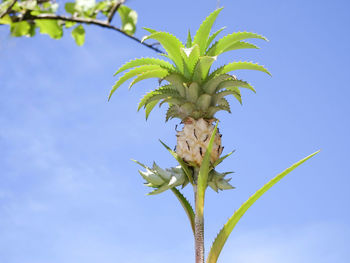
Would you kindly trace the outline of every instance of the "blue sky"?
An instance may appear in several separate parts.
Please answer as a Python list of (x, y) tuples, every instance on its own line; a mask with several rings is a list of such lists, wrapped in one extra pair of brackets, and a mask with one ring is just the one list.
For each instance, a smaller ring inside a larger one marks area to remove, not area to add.
[[(176, 143), (174, 127), (177, 121), (164, 122), (164, 108), (156, 110), (146, 123), (143, 112), (136, 111), (138, 101), (145, 92), (156, 87), (156, 80), (144, 82), (129, 92), (126, 86), (120, 88), (107, 104), (108, 92), (116, 79), (112, 75), (122, 63), (136, 57), (158, 55), (113, 31), (89, 26), (87, 30), (86, 43), (83, 47), (76, 47), (68, 31), (62, 40), (55, 41), (46, 36), (39, 35), (34, 38), (10, 38), (6, 26), (0, 28), (0, 263), (73, 263), (116, 262), (121, 263), (194, 262), (193, 242), (186, 216), (170, 191), (157, 196), (145, 196), (148, 191), (138, 173), (132, 158), (148, 164), (155, 160), (163, 167), (171, 167), (176, 163), (157, 140), (161, 139), (173, 147)], [(237, 31), (252, 31), (268, 36), (269, 43), (256, 42), (262, 49), (227, 53), (216, 65), (235, 60), (255, 61), (265, 65), (273, 74), (272, 78), (258, 72), (237, 72), (238, 77), (251, 81), (258, 94), (243, 91), (243, 107), (231, 100), (233, 114), (219, 113), (220, 127), (226, 152), (236, 148), (235, 153), (220, 166), (219, 171), (234, 171), (232, 183), (238, 188), (217, 194), (208, 189), (206, 204), (206, 242), (207, 250), (218, 231), (235, 209), (269, 179), (293, 163), (318, 149), (322, 149), (321, 153), (286, 177), (255, 204), (242, 219), (230, 237), (218, 262), (261, 263), (290, 263), (294, 262), (347, 263), (349, 258), (350, 229), (348, 156), (350, 127), (348, 116), (350, 112), (348, 75), (350, 71), (349, 3), (345, 1), (258, 1), (234, 1), (220, 0), (221, 5), (225, 7), (215, 25), (215, 29), (227, 25), (226, 33)], [(137, 36), (142, 37), (145, 33), (140, 27), (145, 26), (171, 32), (184, 40), (189, 26), (193, 33), (202, 21), (217, 5), (217, 1), (148, 1), (132, 0), (128, 4), (139, 13)], [(192, 199), (189, 186), (184, 193)]]

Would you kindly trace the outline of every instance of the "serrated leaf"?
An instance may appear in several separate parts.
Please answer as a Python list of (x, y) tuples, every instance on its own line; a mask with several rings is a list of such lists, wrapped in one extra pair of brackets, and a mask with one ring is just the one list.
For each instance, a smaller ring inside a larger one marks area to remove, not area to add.
[(237, 210), (220, 231), (213, 243), (206, 262), (209, 263), (216, 263), (222, 249), (227, 239), (234, 228), (241, 218), (250, 207), (265, 193), (280, 180), (297, 167), (318, 153), (319, 153), (319, 150), (296, 163), (282, 172), (272, 179), (266, 184), (256, 192)]
[(40, 29), (40, 33), (43, 34), (48, 34), (51, 38), (55, 39), (59, 39), (63, 36), (63, 32), (62, 27), (63, 26), (59, 25), (57, 20), (41, 19), (37, 19), (36, 18), (35, 23)]
[(200, 83), (205, 80), (206, 80), (207, 77), (211, 66), (213, 64), (217, 57), (205, 56), (199, 58), (198, 62), (195, 67), (193, 74), (193, 80)]
[(221, 11), (224, 8), (221, 8), (217, 9), (208, 16), (203, 22), (200, 26), (196, 33), (193, 40), (193, 44), (198, 44), (200, 49), (200, 55), (204, 55), (207, 47), (207, 43), (211, 29), (218, 15)]
[(170, 83), (177, 89), (181, 96), (185, 97), (186, 95), (185, 88), (183, 84), (185, 81), (182, 74), (172, 73), (164, 78), (164, 80), (168, 81)]
[(217, 102), (217, 106), (230, 113), (231, 113), (229, 102), (224, 98), (222, 98)]
[(233, 153), (236, 151), (234, 150), (229, 153), (221, 157), (217, 160), (215, 162), (213, 165), (214, 168), (220, 164), (222, 162)]
[(29, 36), (30, 34), (29, 35), (30, 28), (31, 28), (29, 23), (26, 21), (22, 21), (18, 22), (15, 22), (10, 24), (10, 26), (11, 36), (18, 37), (25, 36)]
[(191, 205), (188, 200), (187, 200), (179, 190), (174, 187), (175, 188), (171, 188), (172, 191), (177, 198), (180, 202), (185, 211), (188, 218), (190, 222), (193, 233), (194, 235), (195, 233), (195, 223), (194, 219), (195, 217), (193, 209)]
[(207, 46), (206, 49), (209, 47), (212, 42), (217, 36), (219, 34), (227, 27), (224, 27), (218, 30), (210, 36), (207, 42)]
[(186, 48), (191, 48), (192, 46), (192, 39), (191, 35), (190, 30), (188, 30), (188, 34), (186, 44)]
[(167, 69), (171, 71), (175, 70), (174, 66), (168, 62), (160, 59), (152, 58), (138, 58), (140, 59), (135, 59), (130, 61), (126, 63), (118, 69), (114, 76), (124, 71), (135, 67), (147, 65), (157, 65), (163, 68)]
[(182, 48), (181, 51), (182, 56), (184, 61), (185, 67), (185, 73), (187, 70), (188, 74), (186, 77), (189, 79), (192, 77), (194, 70), (196, 64), (197, 64), (200, 54), (199, 48), (197, 44), (196, 44), (190, 48)]
[(138, 75), (148, 71), (150, 70), (161, 69), (161, 67), (157, 65), (147, 65), (143, 66), (137, 67), (127, 72), (122, 76), (121, 76), (115, 84), (110, 92), (108, 100), (110, 100), (111, 97), (117, 88), (118, 88), (126, 81)]
[(248, 62), (234, 62), (230, 63), (221, 67), (210, 74), (209, 79), (210, 79), (220, 74), (224, 74), (232, 71), (246, 69), (251, 70), (255, 70), (260, 71), (266, 73), (271, 76), (271, 74), (265, 67), (260, 65), (256, 63)]
[(256, 93), (255, 89), (247, 82), (242, 80), (234, 79), (230, 79), (232, 80), (226, 80), (220, 83), (217, 88), (216, 91), (216, 92), (221, 90), (233, 87), (240, 87), (248, 89)]
[(259, 49), (259, 47), (253, 44), (243, 41), (240, 41), (236, 42), (231, 45), (224, 50), (221, 54), (225, 52), (226, 52), (239, 49)]
[(162, 90), (173, 90), (177, 91), (170, 85), (165, 85), (155, 90), (151, 91), (146, 94), (145, 95), (141, 100), (138, 106), (138, 111), (144, 106), (146, 102), (150, 97), (154, 96), (154, 94), (159, 94), (165, 92)]
[(158, 31), (150, 28), (144, 27), (142, 28), (152, 34), (158, 32)]
[(254, 38), (258, 39), (267, 40), (264, 36), (254, 33), (248, 32), (236, 32), (225, 36), (225, 37), (219, 40), (208, 50), (207, 55), (210, 56), (215, 56), (219, 55), (236, 42), (246, 39)]
[(186, 175), (188, 179), (191, 183), (193, 186), (193, 182), (192, 173), (190, 169), (181, 157), (169, 147), (164, 143), (160, 140), (161, 143), (171, 154), (178, 162)]
[(206, 82), (203, 84), (202, 89), (208, 94), (214, 94), (217, 89), (218, 85), (225, 80), (233, 78), (232, 77), (232, 75), (226, 74), (220, 74), (210, 79)]
[(135, 84), (143, 80), (151, 78), (162, 78), (168, 75), (168, 70), (160, 68), (160, 69), (151, 70), (143, 73), (139, 75), (138, 76), (138, 77), (133, 80), (129, 86), (129, 90)]
[(122, 23), (122, 29), (128, 34), (132, 35), (135, 33), (136, 29), (136, 25), (138, 16), (136, 12), (130, 8), (124, 5), (120, 5), (122, 6), (119, 6), (118, 11), (117, 11), (121, 19)]
[(166, 122), (170, 119), (177, 117), (179, 116), (177, 116), (179, 109), (178, 111), (178, 106), (176, 105), (173, 105), (169, 106), (169, 107), (166, 113)]
[(79, 25), (73, 29), (71, 33), (73, 38), (74, 38), (75, 41), (78, 46), (82, 46), (84, 44), (85, 40), (85, 30), (83, 26), (81, 25)]
[[(157, 100), (158, 101), (163, 99), (167, 101), (177, 99), (181, 100), (182, 98), (175, 89), (170, 92), (158, 93), (153, 93), (145, 102), (145, 106), (155, 100)], [(163, 105), (163, 102), (162, 103)]]
[(161, 44), (168, 54), (169, 58), (173, 61), (178, 69), (179, 71), (183, 73), (183, 64), (182, 57), (180, 53), (180, 49), (184, 47), (180, 40), (179, 40), (174, 36), (169, 33), (165, 32), (155, 32), (150, 35), (143, 38), (142, 42), (148, 39), (154, 39), (158, 41)]
[(150, 114), (154, 107), (158, 104), (159, 100), (154, 100), (156, 101), (153, 101), (147, 104), (145, 108), (146, 120), (147, 120)]
[(207, 185), (208, 177), (210, 169), (210, 159), (212, 148), (216, 133), (218, 124), (218, 121), (212, 133), (205, 153), (199, 170), (198, 177), (197, 187), (196, 202), (196, 209), (195, 207), (196, 215), (200, 218), (204, 217), (203, 216), (204, 204), (205, 192)]
[(216, 102), (217, 103), (220, 99), (226, 97), (224, 96), (233, 95), (242, 105), (241, 95), (240, 90), (236, 87), (231, 87), (219, 92), (213, 97), (214, 102)]

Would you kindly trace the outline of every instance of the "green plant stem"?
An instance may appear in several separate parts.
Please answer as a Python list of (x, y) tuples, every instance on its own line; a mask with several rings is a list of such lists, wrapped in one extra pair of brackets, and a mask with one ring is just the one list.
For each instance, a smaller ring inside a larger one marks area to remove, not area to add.
[(195, 176), (194, 193), (195, 205), (196, 209), (195, 214), (195, 261), (197, 263), (204, 263), (204, 217), (203, 212), (198, 210), (197, 201), (197, 182), (199, 170), (195, 170), (194, 172)]

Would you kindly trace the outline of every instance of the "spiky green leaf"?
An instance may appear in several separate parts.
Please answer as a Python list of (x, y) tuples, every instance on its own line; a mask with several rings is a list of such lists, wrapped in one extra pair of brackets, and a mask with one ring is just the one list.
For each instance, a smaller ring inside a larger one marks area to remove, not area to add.
[(161, 44), (168, 54), (170, 58), (175, 64), (180, 71), (183, 72), (183, 64), (182, 57), (180, 53), (180, 49), (184, 47), (180, 40), (179, 40), (174, 36), (169, 33), (165, 32), (155, 32), (150, 35), (143, 38), (142, 41), (144, 41), (148, 39), (153, 39), (157, 40)]
[(191, 35), (190, 30), (188, 30), (188, 34), (186, 44), (186, 48), (188, 48), (192, 47), (192, 39)]
[(138, 76), (138, 77), (133, 80), (129, 86), (129, 90), (135, 84), (143, 80), (151, 78), (163, 78), (167, 75), (169, 74), (168, 70), (160, 68), (159, 69), (151, 70), (143, 73), (139, 75)]
[(127, 72), (121, 77), (118, 80), (115, 84), (110, 92), (108, 100), (110, 100), (111, 97), (117, 88), (118, 88), (125, 82), (131, 78), (135, 77), (138, 75), (151, 70), (162, 69), (159, 65), (144, 65), (146, 66), (141, 66), (133, 69), (128, 72)]
[(198, 177), (197, 187), (196, 202), (196, 208), (195, 208), (197, 216), (202, 219), (203, 215), (204, 205), (205, 191), (207, 187), (207, 182), (210, 169), (210, 159), (213, 143), (215, 138), (216, 130), (217, 132), (218, 121), (212, 133), (205, 153), (199, 170)]
[(167, 69), (170, 71), (175, 71), (175, 69), (173, 65), (166, 61), (160, 59), (152, 58), (138, 58), (140, 59), (135, 59), (130, 61), (126, 63), (121, 67), (120, 67), (114, 75), (114, 76), (124, 71), (135, 67), (147, 65), (157, 65), (165, 69)]
[(172, 85), (164, 85), (157, 89), (149, 92), (146, 94), (144, 96), (141, 100), (138, 106), (138, 111), (145, 105), (148, 100), (156, 94), (158, 94), (167, 93), (169, 89), (176, 91), (176, 89), (174, 89)]
[(200, 26), (196, 33), (196, 35), (194, 37), (193, 44), (198, 44), (200, 48), (200, 54), (203, 55), (204, 55), (207, 47), (207, 44), (210, 32), (213, 25), (218, 15), (221, 11), (224, 8), (220, 8), (218, 9), (217, 9), (208, 16), (203, 22)]
[(264, 36), (255, 33), (247, 32), (236, 32), (225, 36), (225, 37), (219, 40), (213, 45), (211, 47), (208, 51), (207, 54), (209, 56), (215, 56), (219, 55), (224, 52), (227, 49), (234, 43), (242, 40), (254, 38), (258, 39), (267, 40)]
[(194, 235), (195, 231), (195, 227), (194, 220), (195, 217), (193, 209), (190, 203), (189, 202), (183, 195), (179, 190), (174, 187), (171, 189), (174, 194), (178, 199), (185, 211), (188, 218), (190, 222), (193, 233)]
[(217, 57), (207, 56), (202, 56), (204, 57), (200, 57), (197, 64), (194, 70), (193, 76), (193, 80), (200, 83), (205, 80), (206, 80), (207, 77), (211, 66), (213, 64)]
[(151, 112), (157, 104), (158, 104), (159, 100), (155, 100), (147, 104), (145, 108), (146, 120), (147, 120)]
[(248, 89), (256, 93), (255, 89), (247, 82), (242, 80), (234, 79), (230, 79), (222, 82), (218, 86), (216, 90), (216, 92), (221, 90), (233, 87), (240, 87)]
[(235, 42), (231, 45), (226, 48), (222, 53), (234, 50), (243, 49), (259, 49), (259, 47), (253, 44), (243, 41), (237, 41), (239, 42)]
[(222, 162), (233, 153), (236, 151), (234, 150), (229, 153), (221, 157), (217, 160), (215, 162), (213, 165), (214, 168), (220, 164)]
[(168, 75), (163, 79), (169, 82), (171, 84), (177, 89), (181, 96), (185, 97), (186, 95), (185, 88), (184, 84), (185, 80), (182, 74), (173, 73)]
[(241, 62), (233, 62), (219, 68), (210, 74), (209, 79), (210, 79), (220, 74), (224, 74), (232, 71), (246, 69), (251, 70), (255, 70), (260, 71), (266, 73), (271, 76), (271, 74), (265, 67), (260, 65), (256, 63), (250, 62), (243, 62), (239, 61)]
[(168, 146), (160, 140), (161, 143), (171, 154), (178, 162), (181, 166), (181, 167), (186, 175), (189, 181), (190, 181), (192, 185), (193, 183), (192, 171), (190, 169), (181, 157), (175, 152)]
[(227, 239), (234, 228), (241, 218), (250, 207), (266, 192), (279, 181), (285, 176), (296, 168), (303, 163), (318, 153), (319, 153), (319, 150), (296, 163), (282, 172), (272, 179), (248, 199), (233, 215), (227, 222), (221, 230), (213, 243), (206, 262), (209, 263), (216, 263), (222, 249)]
[(217, 89), (218, 85), (222, 82), (228, 79), (232, 79), (233, 77), (232, 75), (228, 74), (220, 74), (208, 80), (208, 81), (203, 84), (202, 89), (208, 94), (214, 94)]
[(209, 38), (207, 42), (207, 45), (206, 50), (210, 45), (217, 36), (219, 34), (227, 27), (222, 27), (222, 28), (213, 33)]
[(154, 92), (145, 102), (145, 106), (153, 101), (157, 100), (158, 101), (163, 99), (167, 99), (169, 102), (169, 99), (177, 99), (181, 100), (182, 98), (178, 93), (176, 90), (171, 90), (170, 88), (170, 90), (159, 93), (158, 92)]
[[(225, 97), (225, 96), (232, 95), (242, 104), (241, 95), (241, 94), (238, 88), (234, 87), (230, 87), (225, 90), (221, 91), (214, 96), (213, 99), (215, 103), (218, 103), (221, 99)], [(223, 109), (225, 109), (224, 107)]]

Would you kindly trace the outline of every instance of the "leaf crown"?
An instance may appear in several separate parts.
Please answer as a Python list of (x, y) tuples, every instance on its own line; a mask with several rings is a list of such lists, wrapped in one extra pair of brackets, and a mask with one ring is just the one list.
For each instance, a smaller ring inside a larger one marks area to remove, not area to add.
[[(185, 119), (191, 117), (196, 119), (203, 118), (209, 119), (214, 117), (215, 113), (222, 110), (231, 112), (226, 96), (232, 95), (242, 104), (240, 88), (246, 88), (255, 92), (254, 88), (247, 82), (239, 79), (228, 73), (236, 70), (245, 69), (260, 71), (271, 75), (264, 66), (251, 62), (242, 61), (232, 62), (211, 71), (212, 64), (216, 61), (218, 56), (226, 52), (239, 49), (259, 49), (256, 45), (244, 41), (248, 39), (259, 39), (267, 41), (264, 36), (249, 32), (235, 32), (227, 35), (213, 43), (215, 39), (224, 28), (210, 34), (213, 24), (222, 8), (211, 13), (202, 23), (192, 39), (190, 31), (185, 45), (177, 38), (169, 33), (145, 28), (150, 34), (141, 40), (153, 39), (159, 42), (167, 53), (163, 54), (170, 62), (154, 58), (142, 58), (131, 60), (118, 69), (115, 75), (125, 72), (117, 81), (110, 92), (109, 97), (125, 82), (134, 78), (130, 84), (129, 89), (138, 82), (151, 78), (158, 78), (160, 87), (147, 93), (140, 101), (138, 109), (144, 108), (146, 113), (146, 119), (157, 104), (162, 105), (166, 102), (169, 106), (166, 116), (166, 120), (173, 118)], [(162, 81), (167, 81), (166, 85), (161, 85)]]

